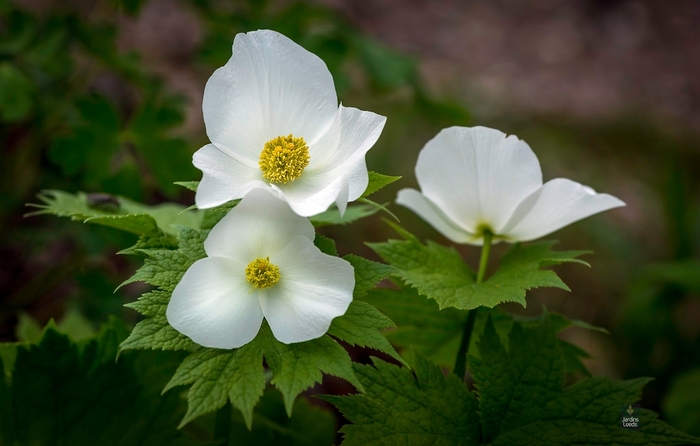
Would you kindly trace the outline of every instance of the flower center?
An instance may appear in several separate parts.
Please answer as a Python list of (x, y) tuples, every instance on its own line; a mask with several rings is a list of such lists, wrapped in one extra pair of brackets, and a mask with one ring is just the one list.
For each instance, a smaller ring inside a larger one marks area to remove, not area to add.
[(246, 278), (251, 285), (258, 289), (264, 289), (269, 288), (276, 284), (280, 279), (280, 272), (277, 266), (269, 262), (269, 257), (264, 258), (258, 258), (249, 263), (245, 270)]
[(303, 138), (297, 138), (290, 134), (288, 137), (281, 136), (274, 138), (266, 143), (260, 155), (259, 165), (264, 177), (272, 183), (286, 183), (298, 179), (309, 162), (309, 156), (308, 147)]

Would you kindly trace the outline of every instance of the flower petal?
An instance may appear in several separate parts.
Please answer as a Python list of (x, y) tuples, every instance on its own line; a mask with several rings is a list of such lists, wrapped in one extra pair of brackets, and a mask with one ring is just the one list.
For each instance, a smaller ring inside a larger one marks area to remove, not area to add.
[(253, 168), (238, 161), (222, 151), (212, 144), (208, 144), (196, 152), (193, 157), (193, 164), (203, 172), (203, 177), (198, 187), (195, 198), (195, 202), (198, 208), (202, 209), (211, 208), (241, 197), (254, 188), (270, 188), (267, 184), (261, 180), (262, 176), (257, 165)]
[(197, 260), (187, 271), (173, 292), (171, 299), (166, 311), (167, 320), (176, 330), (184, 334), (198, 344), (206, 347), (228, 349), (240, 347), (253, 340), (262, 325), (263, 315), (257, 294), (253, 292), (245, 277), (245, 264), (239, 261), (214, 257)]
[(482, 244), (476, 242), (477, 236), (455, 223), (439, 208), (421, 193), (413, 189), (403, 189), (398, 192), (396, 203), (398, 204), (407, 207), (432, 226), (438, 231), (446, 237), (456, 243), (463, 243)]
[(362, 195), (368, 184), (368, 176), (365, 158), (367, 151), (377, 142), (387, 118), (374, 113), (346, 107), (340, 105), (335, 121), (318, 143), (309, 146), (310, 162), (299, 179), (289, 183), (273, 186), (279, 189), (294, 211), (304, 216), (311, 216), (323, 212), (334, 202), (343, 211), (349, 201), (354, 201)]
[(318, 181), (313, 180), (309, 175), (305, 180), (299, 179), (292, 184), (282, 185), (277, 185), (273, 184), (269, 186), (279, 195), (281, 199), (285, 200), (293, 211), (300, 216), (308, 217), (318, 214), (327, 210), (330, 205), (335, 201), (341, 192), (347, 180), (343, 177), (335, 178), (328, 184), (324, 185)]
[(270, 256), (271, 261), (280, 268), (281, 280), (260, 297), (260, 303), (267, 321), (276, 339), (286, 344), (306, 341), (320, 337), (326, 333), (333, 319), (344, 314), (351, 302), (355, 283), (353, 267), (346, 260), (324, 254), (308, 239), (299, 237), (294, 240), (281, 252)]
[(237, 35), (233, 45), (233, 54), (225, 66), (217, 69), (205, 86), (203, 109), (207, 133), (211, 141), (234, 158), (249, 164), (257, 162), (265, 143), (273, 138), (292, 134), (296, 137), (303, 137), (309, 145), (315, 143), (332, 123), (337, 111), (338, 103), (332, 77), (325, 64), (321, 59), (279, 33), (268, 30), (261, 30)]
[(625, 205), (621, 200), (608, 194), (598, 194), (591, 188), (570, 180), (561, 178), (549, 181), (540, 189), (529, 196), (521, 203), (513, 214), (512, 219), (504, 229), (503, 235), (515, 241), (529, 241), (546, 235), (577, 221), (600, 212)]
[(211, 257), (222, 257), (241, 260), (247, 263), (257, 258), (264, 258), (275, 252), (282, 250), (294, 237), (301, 236), (311, 241), (316, 236), (313, 226), (308, 219), (295, 214), (285, 202), (275, 197), (270, 190), (254, 189), (247, 194), (221, 221), (214, 226), (204, 244), (205, 252)]
[(482, 127), (452, 127), (443, 130), (424, 146), (420, 154), (416, 166), (416, 175), (423, 194), (461, 227), (472, 233), (479, 233), (482, 226), (487, 226), (498, 234), (519, 203), (542, 185), (542, 176), (538, 160), (528, 145), (514, 136), (507, 136), (498, 130)]

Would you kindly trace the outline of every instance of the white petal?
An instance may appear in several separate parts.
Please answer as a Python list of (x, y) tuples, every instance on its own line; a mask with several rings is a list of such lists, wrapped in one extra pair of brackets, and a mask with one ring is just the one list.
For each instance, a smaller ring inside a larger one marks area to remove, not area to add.
[(238, 161), (225, 153), (212, 144), (208, 144), (196, 152), (193, 157), (193, 164), (203, 172), (203, 177), (198, 187), (195, 198), (195, 202), (198, 208), (203, 209), (215, 207), (231, 200), (241, 198), (249, 191), (255, 188), (270, 188), (262, 179), (262, 175), (258, 166), (252, 167)]
[(416, 165), (416, 175), (423, 194), (453, 220), (470, 232), (477, 233), (480, 226), (486, 225), (498, 234), (519, 203), (542, 185), (542, 176), (538, 160), (528, 145), (514, 136), (507, 137), (500, 131), (483, 127), (452, 127), (443, 130), (422, 149)]
[(463, 228), (453, 221), (433, 203), (421, 193), (413, 189), (403, 189), (399, 191), (396, 201), (397, 204), (404, 206), (410, 209), (446, 237), (456, 243), (473, 243), (476, 238), (474, 234)]
[(313, 226), (308, 219), (295, 214), (285, 202), (275, 197), (270, 190), (256, 189), (249, 192), (211, 231), (204, 244), (205, 251), (210, 256), (238, 259), (247, 263), (257, 258), (264, 258), (283, 249), (294, 237), (301, 236), (313, 241), (315, 234)]
[(303, 137), (309, 145), (315, 143), (332, 123), (337, 111), (338, 104), (332, 77), (323, 61), (286, 37), (274, 31), (262, 30), (236, 35), (233, 46), (233, 55), (226, 65), (215, 72), (206, 84), (203, 105), (204, 118), (208, 135), (211, 141), (241, 162), (256, 163), (265, 143), (275, 137), (292, 134), (296, 137)]
[(286, 201), (293, 211), (300, 216), (308, 217), (318, 214), (327, 210), (330, 205), (335, 202), (344, 187), (343, 183), (348, 182), (344, 177), (334, 178), (331, 182), (322, 186), (321, 182), (316, 180), (316, 175), (308, 175), (304, 178), (305, 172), (299, 179), (286, 185), (271, 185), (271, 188), (277, 192), (281, 198)]
[(260, 301), (265, 317), (276, 339), (286, 344), (306, 341), (320, 337), (327, 332), (333, 318), (343, 315), (351, 302), (355, 282), (353, 267), (345, 260), (321, 253), (310, 240), (299, 237), (293, 241), (281, 252), (274, 256), (270, 255), (270, 261), (280, 268), (281, 280), (260, 297)]
[(331, 204), (336, 203), (339, 209), (344, 210), (348, 202), (359, 198), (368, 185), (368, 175), (365, 160), (366, 153), (375, 143), (380, 135), (386, 121), (385, 117), (369, 112), (340, 106), (334, 123), (318, 143), (310, 146), (310, 163), (298, 180), (286, 184), (274, 185), (279, 189), (294, 211), (304, 216), (311, 216), (326, 211)]
[(554, 179), (549, 181), (540, 189), (527, 198), (519, 205), (502, 234), (515, 241), (528, 241), (542, 237), (574, 222), (603, 211), (626, 205), (616, 197), (606, 194), (598, 194), (591, 188), (567, 179)]
[[(352, 181), (349, 184), (349, 194), (350, 200), (355, 200), (363, 193), (367, 186), (366, 166), (364, 160), (366, 154), (378, 139), (386, 123), (386, 117), (374, 113), (353, 108), (345, 107), (341, 104), (335, 121), (320, 141), (310, 148), (310, 163), (308, 169), (322, 171), (331, 178), (341, 175), (351, 177)], [(354, 173), (353, 169), (359, 170), (360, 165), (364, 171), (364, 176), (359, 173)]]
[(257, 294), (253, 292), (245, 277), (245, 264), (239, 261), (214, 257), (210, 257), (196, 261), (187, 271), (173, 292), (171, 299), (166, 311), (167, 320), (176, 330), (186, 335), (196, 343), (205, 347), (228, 349), (240, 347), (253, 340), (260, 328), (263, 318), (263, 314)]

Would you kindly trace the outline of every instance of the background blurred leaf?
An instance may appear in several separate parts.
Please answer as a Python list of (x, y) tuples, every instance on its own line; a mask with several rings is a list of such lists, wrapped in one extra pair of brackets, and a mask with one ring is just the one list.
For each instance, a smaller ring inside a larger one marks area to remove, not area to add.
[(676, 377), (671, 386), (663, 404), (664, 413), (671, 424), (677, 428), (692, 435), (700, 435), (700, 368), (696, 368), (685, 372)]
[(29, 114), (33, 106), (33, 99), (34, 89), (29, 79), (16, 67), (9, 63), (5, 62), (0, 64), (0, 119), (11, 122), (23, 119)]
[(10, 442), (46, 444), (50, 443), (124, 445), (139, 443), (144, 444), (192, 444), (192, 439), (174, 428), (184, 409), (177, 395), (159, 397), (160, 388), (181, 358), (176, 355), (135, 354), (123, 355), (118, 362), (104, 361), (98, 353), (106, 348), (114, 352), (119, 340), (111, 336), (119, 322), (111, 321), (111, 326), (80, 348), (66, 336), (59, 333), (51, 325), (47, 328), (38, 344), (18, 349), (10, 388), (2, 404), (13, 422), (9, 432), (6, 424), (0, 437)]

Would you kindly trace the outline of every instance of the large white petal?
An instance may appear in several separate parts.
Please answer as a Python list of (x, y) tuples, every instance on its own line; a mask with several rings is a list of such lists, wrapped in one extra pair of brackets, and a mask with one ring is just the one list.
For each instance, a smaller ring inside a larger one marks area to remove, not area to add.
[(251, 291), (251, 287), (245, 277), (245, 264), (239, 261), (214, 257), (197, 260), (187, 271), (173, 292), (166, 313), (167, 320), (176, 330), (184, 334), (198, 344), (206, 347), (228, 349), (240, 347), (253, 340), (260, 328), (263, 318), (263, 314), (257, 294)]
[(396, 201), (397, 204), (404, 206), (410, 209), (446, 237), (456, 243), (463, 243), (482, 244), (476, 241), (477, 236), (466, 229), (461, 227), (450, 219), (445, 213), (421, 193), (413, 189), (403, 189), (399, 191)]
[(452, 127), (443, 130), (422, 149), (416, 165), (416, 175), (423, 194), (453, 220), (470, 232), (477, 233), (482, 225), (488, 225), (495, 233), (499, 233), (519, 203), (542, 185), (542, 176), (538, 160), (528, 145), (514, 136), (507, 136), (498, 130), (482, 127)]
[(368, 184), (368, 176), (365, 158), (367, 151), (376, 143), (386, 122), (386, 117), (370, 112), (344, 107), (340, 105), (335, 121), (318, 143), (310, 146), (310, 163), (298, 180), (286, 184), (274, 185), (280, 190), (295, 212), (305, 216), (311, 216), (324, 211), (334, 202), (343, 212), (349, 200), (353, 201), (361, 196)]
[(208, 135), (211, 141), (241, 162), (256, 163), (265, 143), (275, 137), (292, 134), (296, 137), (303, 137), (309, 145), (314, 144), (332, 123), (337, 111), (338, 104), (332, 77), (325, 64), (321, 59), (279, 33), (267, 29), (236, 35), (233, 46), (233, 55), (226, 65), (215, 72), (206, 84), (203, 105), (204, 118)]
[(309, 240), (314, 240), (315, 232), (313, 226), (308, 219), (295, 214), (285, 202), (275, 197), (270, 190), (256, 189), (251, 191), (219, 222), (214, 226), (204, 244), (205, 251), (210, 256), (238, 259), (247, 263), (257, 258), (264, 258), (284, 248), (290, 240), (298, 236), (302, 236)]
[(326, 211), (331, 204), (335, 202), (337, 198), (342, 191), (347, 180), (346, 178), (340, 177), (334, 179), (329, 183), (324, 184), (320, 181), (316, 179), (318, 174), (309, 174), (302, 180), (306, 173), (303, 173), (301, 178), (286, 185), (271, 185), (271, 188), (277, 192), (282, 199), (286, 201), (294, 212), (301, 216), (309, 217), (320, 213)]
[(351, 302), (355, 283), (353, 267), (346, 260), (324, 254), (307, 239), (299, 237), (294, 240), (282, 251), (270, 257), (270, 261), (280, 268), (281, 279), (276, 285), (261, 295), (260, 300), (264, 315), (276, 339), (286, 344), (306, 341), (320, 337), (327, 332), (333, 318), (343, 315)]
[(193, 165), (203, 171), (203, 177), (198, 186), (195, 198), (195, 202), (198, 208), (203, 209), (215, 207), (233, 199), (241, 198), (249, 191), (255, 188), (269, 188), (268, 184), (263, 182), (261, 172), (257, 165), (252, 167), (238, 161), (222, 151), (212, 144), (208, 144), (196, 152), (193, 157)]
[(535, 192), (521, 203), (513, 214), (512, 219), (505, 228), (502, 234), (514, 241), (528, 241), (542, 237), (574, 222), (603, 211), (626, 205), (621, 200), (608, 194), (598, 194), (591, 188), (570, 180), (561, 178), (548, 181), (541, 189)]

